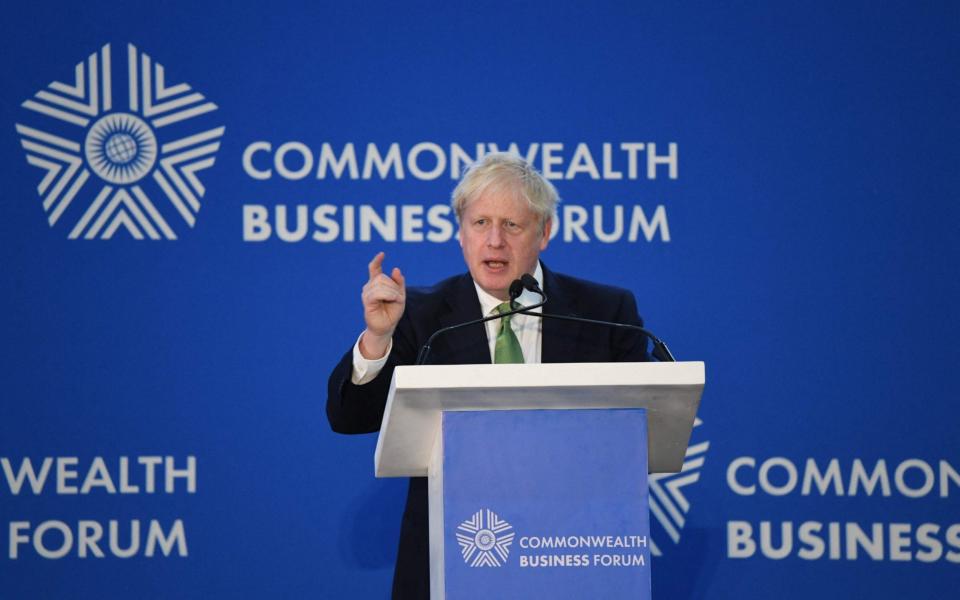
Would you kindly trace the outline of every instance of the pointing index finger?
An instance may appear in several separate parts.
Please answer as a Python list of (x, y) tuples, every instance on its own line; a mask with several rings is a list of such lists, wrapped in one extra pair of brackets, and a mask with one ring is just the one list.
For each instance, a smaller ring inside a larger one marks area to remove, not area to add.
[(376, 255), (368, 265), (369, 277), (371, 281), (383, 272), (382, 268), (382, 264), (384, 259), (385, 253), (381, 251)]

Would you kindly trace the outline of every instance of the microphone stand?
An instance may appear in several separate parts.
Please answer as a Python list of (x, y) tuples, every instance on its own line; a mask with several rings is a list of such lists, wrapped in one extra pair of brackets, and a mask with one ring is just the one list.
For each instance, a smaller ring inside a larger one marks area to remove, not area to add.
[(638, 331), (650, 340), (654, 346), (652, 354), (659, 362), (676, 362), (676, 360), (664, 342), (647, 329), (637, 325), (590, 319), (581, 317), (528, 312), (546, 303), (547, 297), (533, 277), (525, 273), (520, 280), (523, 287), (539, 295), (542, 299), (541, 303), (516, 311), (541, 318), (546, 318), (591, 324)]
[(546, 297), (541, 294), (542, 301), (540, 303), (526, 307), (516, 305), (515, 300), (522, 292), (524, 286), (520, 280), (515, 280), (511, 285), (509, 291), (511, 307), (518, 306), (518, 307), (503, 313), (449, 326), (438, 330), (431, 335), (420, 351), (415, 365), (418, 366), (425, 364), (431, 350), (432, 343), (436, 337), (447, 332), (464, 327), (487, 322), (492, 320), (501, 319), (507, 316), (535, 309), (543, 306), (547, 302)]

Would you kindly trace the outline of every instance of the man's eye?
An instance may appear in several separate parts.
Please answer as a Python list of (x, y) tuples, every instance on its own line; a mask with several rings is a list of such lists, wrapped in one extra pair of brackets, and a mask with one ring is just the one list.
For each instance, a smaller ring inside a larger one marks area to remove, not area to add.
[(515, 231), (519, 229), (519, 225), (517, 223), (510, 221), (506, 221), (504, 224), (504, 228), (509, 231)]

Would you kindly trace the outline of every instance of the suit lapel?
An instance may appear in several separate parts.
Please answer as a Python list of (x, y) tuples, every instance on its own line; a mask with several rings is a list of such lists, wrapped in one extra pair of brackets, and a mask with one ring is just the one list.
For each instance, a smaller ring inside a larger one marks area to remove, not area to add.
[[(464, 331), (452, 332), (439, 337), (435, 342), (432, 363), (455, 364), (487, 364), (491, 362), (489, 347), (485, 328), (483, 323), (464, 327)], [(578, 359), (577, 342), (581, 327), (580, 323), (544, 318), (541, 345), (541, 363), (573, 362)], [(439, 327), (447, 327), (479, 318), (482, 313), (473, 280), (468, 273), (455, 280), (449, 292), (445, 297), (446, 311), (438, 316)], [(573, 298), (560, 281), (546, 266), (542, 265), (544, 290), (549, 299), (543, 308), (544, 314), (578, 316)]]
[[(451, 332), (440, 337), (435, 343), (437, 350), (435, 362), (441, 362), (449, 364), (482, 364), (491, 362), (486, 332), (483, 323), (465, 327), (463, 331)], [(440, 327), (448, 327), (476, 319), (481, 318), (481, 309), (473, 280), (467, 273), (456, 279), (450, 291), (445, 298), (447, 311), (438, 316)]]
[[(541, 346), (541, 361), (545, 363), (572, 362), (576, 360), (577, 355), (577, 341), (580, 330), (580, 323), (544, 318), (543, 323)], [(578, 316), (574, 306), (574, 300), (564, 288), (558, 278), (541, 263), (544, 281), (544, 292), (548, 295), (548, 300), (543, 309), (544, 314), (550, 315)]]

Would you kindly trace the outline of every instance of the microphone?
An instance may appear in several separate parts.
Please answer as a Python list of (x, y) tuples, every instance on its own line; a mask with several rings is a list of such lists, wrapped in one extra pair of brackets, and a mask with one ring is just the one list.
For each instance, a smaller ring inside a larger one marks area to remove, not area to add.
[(516, 300), (522, 293), (525, 286), (521, 278), (513, 281), (510, 286), (508, 291), (511, 309), (516, 308), (517, 305)]
[(522, 281), (518, 279), (513, 281), (509, 287), (509, 299), (511, 310), (503, 313), (489, 316), (442, 328), (434, 332), (428, 339), (420, 351), (415, 365), (419, 366), (425, 364), (430, 352), (434, 339), (443, 334), (457, 329), (498, 319), (515, 314), (528, 311), (543, 306), (547, 301), (546, 296), (540, 293), (542, 300), (540, 303), (526, 307), (517, 305), (516, 298), (522, 294), (524, 287)]
[(543, 298), (546, 298), (537, 281), (533, 276), (527, 273), (524, 273), (519, 280), (523, 288), (525, 288), (530, 291), (537, 294)]
[(580, 317), (537, 313), (528, 313), (528, 311), (547, 302), (547, 297), (538, 284), (535, 278), (529, 274), (524, 274), (519, 280), (522, 287), (540, 296), (542, 300), (540, 304), (517, 311), (541, 318), (549, 318), (627, 329), (638, 331), (653, 343), (653, 350), (652, 354), (659, 362), (676, 362), (676, 360), (665, 344), (649, 330), (637, 325), (590, 319)]

